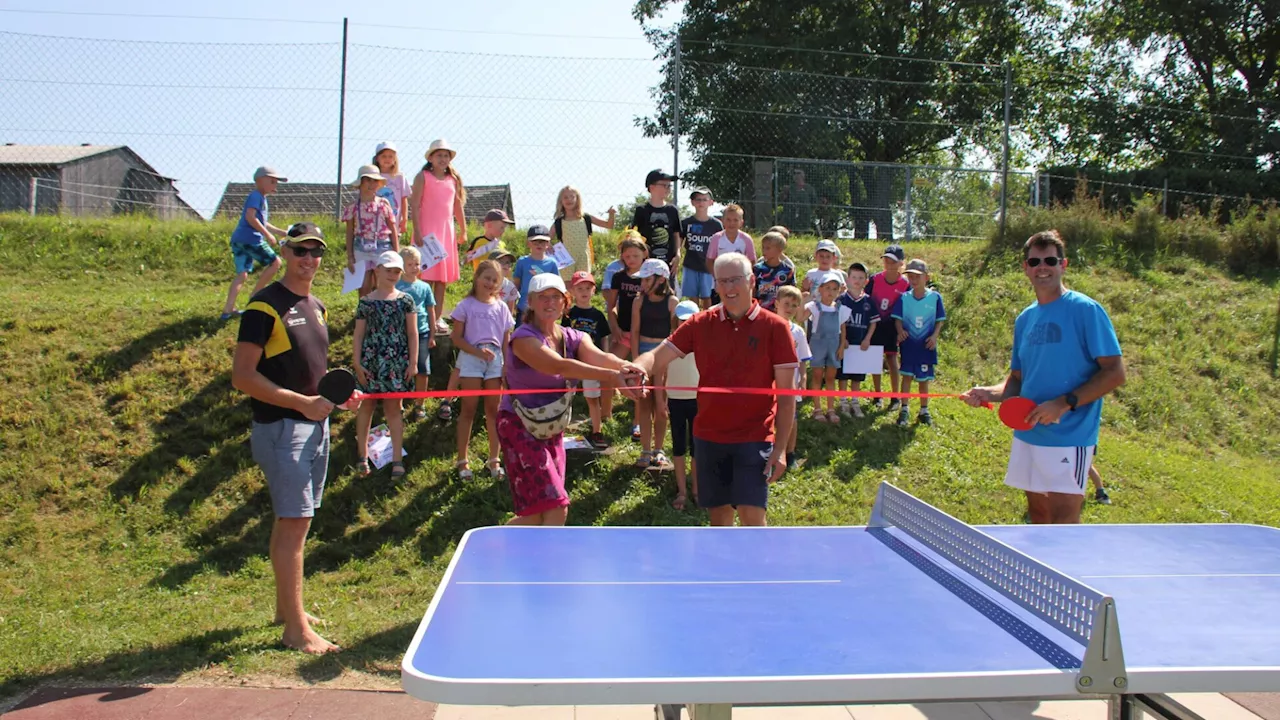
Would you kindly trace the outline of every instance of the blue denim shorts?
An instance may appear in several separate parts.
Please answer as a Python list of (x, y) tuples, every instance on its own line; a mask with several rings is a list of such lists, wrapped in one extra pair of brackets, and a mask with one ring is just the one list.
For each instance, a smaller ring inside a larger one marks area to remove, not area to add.
[(683, 277), (681, 283), (681, 296), (688, 298), (710, 298), (714, 285), (714, 276), (710, 273), (682, 268)]
[(487, 362), (480, 358), (469, 353), (463, 352), (458, 353), (457, 366), (460, 378), (477, 378), (485, 380), (497, 379), (502, 377), (504, 359), (502, 350), (496, 345), (489, 343), (482, 343), (476, 348), (488, 348), (494, 352), (494, 359)]

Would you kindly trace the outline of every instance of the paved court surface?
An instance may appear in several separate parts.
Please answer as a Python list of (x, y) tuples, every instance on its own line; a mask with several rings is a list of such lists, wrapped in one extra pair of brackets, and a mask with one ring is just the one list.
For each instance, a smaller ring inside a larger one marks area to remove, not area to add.
[[(209, 720), (334, 720), (352, 718), (392, 720), (652, 720), (653, 706), (559, 707), (520, 708), (441, 706), (417, 701), (401, 692), (306, 689), (200, 688), (163, 686), (146, 688), (48, 688), (39, 690), (3, 716), (3, 720)], [(1063, 701), (781, 708), (736, 708), (733, 717), (751, 720), (1000, 720), (1106, 720), (1106, 706), (1102, 701)], [(1280, 715), (1256, 715), (1221, 694), (1172, 695), (1175, 699), (1207, 718), (1215, 720), (1280, 720)], [(1280, 700), (1274, 695), (1253, 694), (1240, 698), (1259, 710), (1280, 709)]]

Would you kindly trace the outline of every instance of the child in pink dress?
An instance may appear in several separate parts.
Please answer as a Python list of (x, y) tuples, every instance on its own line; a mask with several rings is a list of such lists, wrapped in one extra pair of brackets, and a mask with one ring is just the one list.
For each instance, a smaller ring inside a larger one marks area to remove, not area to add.
[(441, 319), (447, 315), (446, 286), (460, 279), (459, 244), (466, 239), (466, 225), (464, 213), (466, 194), (462, 179), (451, 163), (457, 152), (443, 139), (432, 142), (426, 154), (427, 164), (414, 180), (410, 208), (414, 220), (413, 245), (421, 247), (423, 238), (430, 234), (436, 236), (446, 255), (445, 259), (433, 266), (422, 270), (419, 278), (431, 285), (438, 304), (430, 309), (434, 326), (439, 334), (450, 334), (450, 329)]

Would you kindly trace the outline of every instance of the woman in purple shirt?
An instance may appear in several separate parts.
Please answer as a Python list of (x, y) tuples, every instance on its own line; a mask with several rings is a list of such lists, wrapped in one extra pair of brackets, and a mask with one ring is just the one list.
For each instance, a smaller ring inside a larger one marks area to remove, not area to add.
[(504, 352), (507, 387), (512, 390), (547, 389), (547, 393), (504, 395), (496, 422), (516, 515), (508, 524), (529, 525), (565, 525), (569, 500), (565, 489), (566, 461), (562, 428), (568, 423), (571, 381), (589, 379), (614, 387), (643, 384), (644, 373), (634, 365), (595, 347), (590, 336), (559, 324), (569, 302), (566, 288), (558, 273), (541, 273), (533, 277), (527, 290), (528, 308)]

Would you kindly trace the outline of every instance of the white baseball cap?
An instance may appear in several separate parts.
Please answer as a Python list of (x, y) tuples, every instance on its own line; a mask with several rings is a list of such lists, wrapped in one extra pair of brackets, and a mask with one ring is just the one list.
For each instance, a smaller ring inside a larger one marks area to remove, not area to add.
[(664, 261), (650, 258), (645, 260), (641, 266), (633, 276), (635, 278), (644, 278), (654, 276), (658, 276), (669, 279), (670, 275), (670, 271), (669, 267)]
[(815, 249), (815, 253), (822, 251), (828, 251), (838, 256), (842, 254), (841, 253), (837, 245), (832, 240), (824, 239), (819, 241)]
[(398, 150), (394, 143), (389, 141), (385, 141), (378, 144), (376, 147), (374, 155), (376, 156), (385, 150), (390, 150), (398, 154)]
[(378, 256), (377, 261), (377, 267), (393, 267), (404, 270), (404, 261), (400, 254), (392, 251), (385, 251)]
[(844, 285), (844, 279), (841, 274), (833, 270), (828, 270), (820, 275), (817, 280), (816, 285), (819, 287), (829, 282), (835, 282), (841, 285)]
[(527, 295), (531, 296), (543, 291), (554, 288), (563, 294), (567, 294), (567, 289), (559, 273), (544, 272), (533, 276), (529, 284)]

